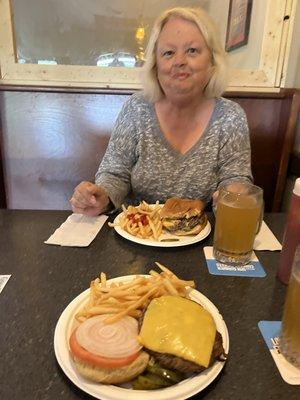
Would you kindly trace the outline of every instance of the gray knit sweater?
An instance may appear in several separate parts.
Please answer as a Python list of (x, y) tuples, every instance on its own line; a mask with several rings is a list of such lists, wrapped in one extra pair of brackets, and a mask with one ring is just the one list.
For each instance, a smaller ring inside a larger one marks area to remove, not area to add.
[(118, 117), (106, 152), (97, 172), (95, 182), (106, 189), (111, 200), (117, 208), (123, 203), (136, 203), (142, 200), (152, 203), (158, 200), (162, 203), (168, 198), (173, 196), (196, 199), (201, 199), (205, 202), (209, 202), (213, 193), (223, 184), (231, 180), (252, 180), (250, 161), (250, 147), (248, 126), (245, 114), (241, 107), (236, 103), (224, 98), (217, 98), (214, 110), (207, 127), (198, 141), (184, 156), (172, 148), (162, 133), (153, 104), (146, 99), (141, 91), (134, 94), (125, 103)]

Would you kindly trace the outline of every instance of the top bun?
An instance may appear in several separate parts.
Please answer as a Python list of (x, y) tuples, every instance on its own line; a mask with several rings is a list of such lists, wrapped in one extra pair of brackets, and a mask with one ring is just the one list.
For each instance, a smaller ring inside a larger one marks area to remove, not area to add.
[(162, 218), (188, 218), (199, 215), (203, 212), (204, 207), (204, 203), (200, 200), (196, 200), (184, 199), (174, 197), (168, 199), (162, 208), (160, 214)]

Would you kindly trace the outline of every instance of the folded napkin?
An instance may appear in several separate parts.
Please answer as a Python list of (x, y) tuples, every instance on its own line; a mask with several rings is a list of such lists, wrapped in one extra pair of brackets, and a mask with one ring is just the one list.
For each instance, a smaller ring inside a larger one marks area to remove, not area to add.
[(104, 215), (93, 217), (72, 213), (67, 219), (44, 243), (49, 244), (65, 246), (69, 246), (84, 247), (88, 246), (93, 240), (104, 224), (108, 217), (109, 216)]
[(263, 220), (259, 233), (256, 235), (254, 243), (254, 250), (268, 250), (273, 251), (280, 250), (282, 249), (282, 245), (280, 243), (269, 228)]

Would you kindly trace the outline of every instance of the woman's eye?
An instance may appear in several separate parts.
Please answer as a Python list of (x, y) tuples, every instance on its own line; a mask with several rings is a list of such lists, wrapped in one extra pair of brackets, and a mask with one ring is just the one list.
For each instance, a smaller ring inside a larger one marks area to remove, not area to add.
[(172, 56), (174, 52), (170, 50), (166, 51), (164, 51), (162, 55), (164, 55), (162, 56), (168, 58)]
[(192, 47), (190, 48), (186, 51), (190, 54), (194, 54), (198, 52), (198, 49)]

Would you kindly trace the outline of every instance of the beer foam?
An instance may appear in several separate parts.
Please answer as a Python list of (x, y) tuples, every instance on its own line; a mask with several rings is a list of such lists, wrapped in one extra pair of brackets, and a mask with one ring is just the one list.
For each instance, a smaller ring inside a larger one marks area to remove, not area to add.
[(257, 199), (252, 197), (241, 195), (235, 196), (237, 195), (228, 194), (220, 200), (220, 202), (227, 206), (235, 208), (246, 208), (244, 209), (252, 208), (256, 208), (260, 207), (260, 205), (257, 201)]

